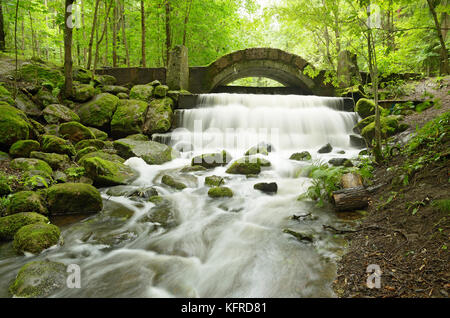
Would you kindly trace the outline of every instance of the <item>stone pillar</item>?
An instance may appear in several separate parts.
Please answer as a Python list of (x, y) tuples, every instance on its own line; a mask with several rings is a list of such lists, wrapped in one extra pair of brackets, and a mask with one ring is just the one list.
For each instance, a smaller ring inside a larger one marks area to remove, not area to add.
[(178, 45), (170, 52), (166, 77), (166, 85), (168, 85), (171, 90), (189, 90), (189, 73), (188, 54), (188, 50), (186, 46)]
[(339, 53), (338, 58), (337, 77), (338, 75), (339, 87), (343, 88), (349, 87), (361, 83), (361, 77), (357, 63), (357, 56), (346, 50), (344, 50)]

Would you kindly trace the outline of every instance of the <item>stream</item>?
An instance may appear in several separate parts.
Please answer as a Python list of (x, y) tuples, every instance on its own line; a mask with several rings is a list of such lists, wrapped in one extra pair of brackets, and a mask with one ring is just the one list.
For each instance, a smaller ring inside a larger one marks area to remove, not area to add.
[[(153, 140), (168, 144), (180, 152), (180, 157), (163, 165), (149, 166), (141, 158), (131, 158), (125, 163), (140, 173), (132, 185), (100, 189), (104, 202), (104, 210), (96, 215), (56, 218), (52, 221), (61, 228), (64, 245), (50, 248), (37, 256), (17, 256), (10, 243), (0, 244), (0, 297), (9, 297), (8, 288), (21, 266), (30, 261), (44, 259), (81, 266), (81, 289), (63, 289), (51, 297), (296, 297), (335, 297), (331, 286), (336, 274), (336, 261), (344, 251), (346, 241), (322, 229), (324, 224), (340, 227), (346, 226), (349, 222), (338, 218), (330, 207), (316, 208), (315, 202), (296, 200), (312, 184), (305, 171), (312, 162), (288, 160), (293, 153), (310, 151), (313, 162), (327, 162), (332, 158), (356, 158), (360, 150), (350, 146), (349, 136), (358, 119), (358, 114), (343, 111), (343, 100), (339, 98), (303, 96), (204, 94), (197, 108), (177, 111), (177, 129), (170, 133), (154, 135)], [(247, 150), (261, 142), (270, 143), (272, 150), (267, 156), (257, 155), (270, 161), (271, 167), (264, 167), (258, 177), (226, 174), (227, 166), (201, 171), (181, 172), (196, 155), (227, 150), (234, 160), (242, 158)], [(211, 199), (207, 194), (209, 189), (204, 183), (206, 176), (221, 176), (234, 193), (232, 198)], [(158, 205), (149, 201), (124, 195), (128, 191), (153, 187), (163, 199), (163, 204)], [(181, 192), (161, 184), (161, 178), (166, 173), (189, 186)], [(252, 187), (259, 182), (277, 182), (278, 192), (272, 196), (256, 190)], [(312, 234), (314, 238), (313, 243), (299, 241), (283, 229)], [(153, 212), (171, 215), (164, 224), (147, 220)], [(333, 147), (332, 153), (318, 154), (317, 150), (329, 142)], [(293, 215), (302, 217), (293, 220)]]

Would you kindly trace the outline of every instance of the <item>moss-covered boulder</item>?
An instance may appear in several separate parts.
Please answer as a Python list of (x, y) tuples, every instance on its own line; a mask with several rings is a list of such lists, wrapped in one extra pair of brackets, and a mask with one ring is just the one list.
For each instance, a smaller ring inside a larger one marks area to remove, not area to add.
[(54, 104), (47, 106), (43, 111), (43, 116), (47, 123), (52, 124), (58, 124), (66, 122), (79, 121), (80, 121), (80, 119), (78, 115), (66, 106), (59, 104)]
[(117, 151), (120, 156), (126, 159), (133, 157), (138, 157), (142, 158), (145, 162), (151, 165), (157, 165), (165, 163), (177, 157), (179, 154), (170, 147), (166, 145), (151, 141), (142, 141), (130, 139), (120, 139), (114, 142), (114, 147)]
[(28, 139), (30, 134), (30, 125), (25, 114), (21, 111), (3, 102), (0, 102), (0, 149), (4, 149), (8, 148), (17, 141), (21, 140)]
[(258, 183), (254, 185), (254, 189), (268, 194), (272, 194), (277, 193), (278, 189), (278, 187), (277, 183), (273, 182), (271, 183)]
[(129, 95), (126, 93), (118, 93), (116, 96), (120, 99), (129, 99)]
[(104, 86), (107, 85), (114, 85), (117, 83), (117, 79), (113, 76), (109, 75), (96, 75), (94, 79), (95, 84)]
[(304, 151), (300, 153), (295, 153), (291, 155), (290, 160), (301, 161), (308, 161), (312, 159), (312, 158), (311, 154), (307, 151)]
[(356, 124), (353, 129), (354, 132), (359, 134), (364, 128), (375, 120), (375, 115), (371, 115), (363, 119)]
[(14, 103), (14, 99), (13, 101), (12, 96), (8, 89), (6, 89), (0, 82), (0, 102), (5, 102), (10, 105), (13, 105)]
[(26, 298), (42, 298), (50, 296), (53, 293), (66, 287), (67, 273), (67, 266), (61, 263), (51, 262), (47, 260), (41, 261), (33, 261), (23, 266), (18, 273), (16, 278), (9, 288), (10, 293), (17, 297)]
[(61, 169), (65, 167), (70, 163), (70, 159), (68, 155), (64, 154), (51, 153), (47, 153), (35, 151), (31, 152), (30, 157), (31, 158), (39, 159), (46, 162), (52, 169)]
[(137, 85), (133, 87), (132, 88), (129, 95), (131, 100), (132, 99), (141, 100), (141, 101), (150, 102), (154, 90), (153, 86), (147, 85)]
[(58, 98), (52, 94), (52, 92), (45, 88), (41, 88), (37, 94), (32, 97), (33, 101), (39, 105), (44, 108), (52, 104), (58, 104), (59, 102)]
[(80, 158), (78, 161), (79, 164), (83, 165), (83, 161), (89, 158), (97, 157), (101, 159), (114, 162), (123, 163), (125, 162), (125, 159), (114, 153), (111, 153), (103, 151), (96, 151), (94, 152), (89, 152)]
[(104, 149), (106, 145), (105, 141), (100, 140), (96, 139), (86, 139), (88, 140), (83, 140), (79, 142), (75, 145), (75, 149), (78, 151), (84, 148), (89, 147), (94, 147), (98, 150)]
[(142, 127), (144, 123), (145, 115), (148, 107), (148, 103), (143, 101), (134, 99), (128, 100), (120, 100), (116, 111), (113, 116), (111, 123), (111, 131), (112, 135), (118, 138), (122, 138), (134, 134), (138, 134), (142, 133)]
[(207, 169), (216, 168), (214, 167), (224, 166), (228, 164), (232, 159), (231, 155), (227, 152), (224, 149), (223, 151), (219, 153), (215, 153), (205, 154), (192, 158), (191, 165), (193, 166), (197, 165), (202, 166)]
[(101, 86), (100, 88), (102, 92), (111, 94), (115, 95), (120, 98), (119, 94), (125, 94), (127, 97), (124, 99), (128, 99), (129, 89), (125, 87), (121, 86), (111, 85), (104, 85), (106, 86)]
[(92, 101), (81, 106), (78, 112), (81, 122), (85, 125), (99, 128), (103, 128), (109, 125), (119, 102), (119, 98), (111, 94), (107, 93), (97, 95)]
[(64, 82), (64, 77), (61, 71), (55, 68), (52, 68), (46, 65), (37, 63), (31, 63), (27, 64), (23, 64), (19, 71), (20, 78), (24, 81), (41, 84), (49, 83), (54, 88), (60, 84)]
[(38, 254), (44, 250), (58, 244), (60, 236), (60, 230), (57, 226), (50, 224), (38, 223), (27, 225), (18, 230), (14, 237), (13, 246), (16, 251), (20, 253), (27, 252), (34, 254)]
[[(387, 138), (407, 129), (409, 126), (403, 126), (398, 123), (404, 117), (400, 116), (391, 115), (391, 116), (384, 117), (384, 116), (380, 117), (380, 121), (381, 133), (382, 138)], [(362, 130), (361, 134), (366, 140), (370, 145), (375, 137), (375, 121), (368, 125)]]
[[(375, 114), (375, 105), (374, 101), (368, 99), (362, 98), (357, 102), (357, 103), (355, 107), (355, 112), (357, 112), (360, 116), (363, 119)], [(379, 106), (381, 114), (382, 113), (386, 111), (381, 107), (380, 108)]]
[(166, 185), (168, 185), (168, 186), (178, 190), (182, 190), (186, 188), (187, 187), (184, 183), (176, 181), (173, 177), (168, 175), (164, 175), (161, 182)]
[(143, 130), (145, 134), (151, 135), (155, 133), (162, 133), (166, 132), (170, 130), (173, 122), (174, 116), (173, 111), (174, 103), (171, 98), (165, 97), (167, 98), (153, 100), (149, 105)]
[(40, 149), (40, 143), (34, 140), (22, 140), (15, 142), (11, 147), (9, 153), (14, 158), (29, 158), (32, 151), (36, 151)]
[(209, 176), (205, 178), (205, 185), (209, 186), (210, 187), (219, 187), (224, 184), (225, 184), (224, 178), (219, 176)]
[(81, 213), (85, 214), (92, 213), (96, 213), (101, 211), (103, 207), (102, 199), (98, 190), (91, 185), (83, 183), (66, 183), (64, 184), (58, 184), (48, 188), (46, 192), (47, 198), (48, 210), (51, 215), (60, 214), (72, 214)]
[(93, 97), (95, 93), (94, 87), (88, 84), (80, 84), (78, 85), (74, 85), (73, 90), (73, 99), (77, 102), (85, 102), (93, 98)]
[(22, 212), (34, 212), (45, 215), (49, 212), (48, 211), (45, 205), (45, 202), (41, 195), (36, 192), (30, 191), (21, 191), (17, 192), (10, 196), (9, 204), (8, 204), (5, 215), (10, 215)]
[(187, 95), (191, 95), (193, 94), (186, 90), (171, 90), (167, 92), (167, 96), (174, 100), (174, 101), (177, 105), (180, 97), (181, 96)]
[(77, 152), (75, 159), (75, 161), (77, 161), (78, 162), (81, 158), (90, 153), (93, 153), (98, 151), (98, 149), (94, 147), (90, 146), (88, 147), (86, 147), (78, 151)]
[(251, 160), (247, 157), (235, 161), (226, 171), (227, 173), (232, 174), (253, 175), (258, 175), (261, 171), (261, 166), (257, 159), (260, 159), (258, 158), (254, 158)]
[(92, 76), (92, 72), (89, 70), (87, 70), (77, 66), (74, 66), (73, 69), (73, 80), (84, 84), (88, 84), (91, 82)]
[(85, 139), (95, 139), (95, 137), (91, 130), (85, 126), (78, 122), (67, 122), (69, 123), (64, 123), (60, 125), (59, 130), (59, 134), (65, 138), (66, 138), (75, 143)]
[(233, 192), (230, 188), (226, 187), (212, 187), (208, 192), (208, 196), (214, 198), (220, 198), (229, 197), (233, 197)]
[(52, 125), (48, 125), (44, 126), (45, 130), (45, 133), (43, 134), (51, 135), (59, 137), (59, 125), (55, 124), (50, 124)]
[(95, 186), (101, 187), (105, 187), (119, 185), (124, 185), (128, 184), (134, 180), (137, 176), (135, 172), (129, 167), (119, 162), (115, 162), (102, 159), (98, 157), (91, 157), (93, 158), (88, 158), (81, 161), (84, 168), (85, 168), (87, 176), (93, 180)]
[(166, 97), (169, 90), (169, 87), (165, 85), (159, 85), (154, 88), (153, 95), (154, 96), (158, 98), (162, 98)]
[(52, 171), (52, 169), (45, 161), (37, 159), (31, 158), (16, 158), (10, 162), (10, 167), (14, 169), (21, 170), (22, 172), (35, 171), (41, 171), (46, 174), (51, 175)]
[(4, 196), (9, 195), (12, 191), (11, 187), (6, 177), (4, 177), (0, 172), (0, 197)]
[(205, 171), (208, 169), (204, 167), (199, 165), (195, 165), (193, 166), (186, 166), (181, 169), (180, 172), (184, 173), (195, 172), (200, 172)]
[(333, 150), (333, 148), (331, 144), (329, 143), (320, 148), (317, 152), (321, 154), (327, 153), (331, 153)]
[(94, 135), (96, 139), (100, 140), (105, 141), (108, 139), (108, 134), (105, 132), (101, 130), (94, 127), (88, 127)]
[(15, 104), (16, 108), (24, 112), (27, 116), (31, 116), (36, 118), (42, 115), (42, 111), (40, 106), (37, 105), (25, 95), (19, 93), (16, 97), (15, 102)]
[(336, 166), (353, 167), (353, 164), (349, 159), (345, 158), (333, 158), (328, 161), (329, 165)]
[(43, 135), (41, 139), (41, 145), (42, 149), (44, 152), (61, 154), (66, 154), (70, 156), (72, 156), (76, 154), (74, 146), (68, 141), (53, 135)]
[(169, 229), (177, 225), (177, 222), (175, 214), (175, 210), (172, 203), (170, 201), (158, 196), (154, 196), (151, 201), (157, 206), (152, 207), (149, 212), (144, 215), (137, 220), (141, 223), (145, 222), (149, 222), (158, 224), (164, 228)]
[(2, 217), (0, 219), (0, 241), (10, 241), (14, 239), (14, 236), (18, 230), (24, 226), (37, 223), (42, 223), (46, 224), (49, 223), (48, 218), (40, 214), (33, 212), (24, 212)]

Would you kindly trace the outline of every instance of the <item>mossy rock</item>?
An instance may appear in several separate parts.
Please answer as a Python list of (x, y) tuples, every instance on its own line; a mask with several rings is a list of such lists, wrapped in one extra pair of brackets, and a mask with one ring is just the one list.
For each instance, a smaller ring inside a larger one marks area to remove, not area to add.
[(197, 156), (192, 159), (191, 164), (193, 166), (202, 166), (207, 169), (216, 168), (214, 167), (224, 166), (228, 164), (232, 159), (231, 155), (224, 150), (222, 152), (218, 153), (202, 154), (204, 155)]
[(13, 246), (16, 251), (20, 253), (27, 252), (34, 254), (38, 254), (44, 250), (51, 247), (55, 245), (59, 242), (60, 234), (60, 230), (57, 226), (50, 224), (38, 223), (27, 225), (18, 230), (14, 237)]
[(42, 114), (41, 108), (26, 96), (20, 93), (16, 96), (15, 103), (15, 107), (20, 110), (24, 112), (27, 116), (31, 116), (36, 118), (41, 116)]
[(32, 134), (36, 139), (41, 135), (46, 133), (45, 127), (40, 123), (35, 120), (29, 118), (29, 120), (28, 120), (31, 126)]
[(67, 278), (67, 268), (65, 264), (44, 260), (42, 261), (33, 261), (23, 266), (18, 273), (16, 278), (9, 288), (10, 293), (17, 297), (26, 298), (42, 298), (50, 296), (53, 293), (67, 286), (66, 280)]
[(82, 105), (78, 111), (80, 118), (81, 122), (85, 125), (94, 127), (99, 128), (103, 128), (109, 125), (112, 119), (113, 115), (116, 110), (119, 103), (119, 98), (111, 94), (107, 93), (103, 93), (96, 96), (93, 100), (86, 104)]
[[(380, 121), (381, 133), (382, 138), (386, 138), (394, 135), (404, 130), (405, 127), (400, 127), (399, 122), (403, 117), (399, 116), (392, 115), (385, 117), (384, 116), (380, 117)], [(375, 137), (375, 121), (366, 126), (362, 131), (361, 134), (366, 140), (370, 145)]]
[(330, 165), (338, 167), (339, 166), (348, 167), (352, 167), (354, 166), (352, 162), (349, 159), (345, 158), (333, 158), (328, 161), (328, 162)]
[(52, 168), (44, 161), (39, 159), (29, 158), (16, 158), (10, 162), (10, 167), (14, 169), (21, 170), (22, 172), (35, 171), (41, 171), (46, 174), (51, 175), (52, 173)]
[[(360, 116), (363, 119), (375, 114), (375, 105), (374, 101), (368, 99), (362, 98), (357, 102), (357, 103), (355, 107), (355, 112), (357, 112)], [(380, 111), (380, 113), (385, 113), (385, 110), (381, 107), (379, 105)]]
[(73, 80), (84, 84), (88, 84), (91, 82), (92, 76), (92, 72), (89, 70), (88, 70), (75, 66), (73, 69)]
[(116, 96), (120, 99), (129, 99), (129, 95), (126, 93), (118, 93)]
[(331, 153), (333, 150), (333, 148), (331, 144), (329, 143), (320, 148), (317, 152), (321, 154), (327, 153)]
[(165, 133), (171, 129), (174, 117), (173, 111), (174, 103), (171, 98), (166, 97), (161, 99), (156, 99), (150, 102), (147, 113), (145, 123), (143, 129), (144, 133), (151, 135), (155, 133)]
[(58, 124), (66, 122), (76, 121), (80, 121), (80, 119), (78, 115), (69, 108), (63, 105), (59, 104), (54, 104), (47, 106), (43, 111), (43, 116), (47, 123), (52, 124)]
[(224, 184), (225, 184), (224, 178), (219, 176), (209, 176), (205, 178), (205, 185), (209, 186), (210, 187), (219, 187)]
[(14, 105), (14, 101), (10, 92), (4, 87), (0, 84), (0, 102), (5, 102), (9, 104), (10, 105)]
[(79, 164), (83, 165), (83, 161), (90, 158), (97, 157), (104, 160), (120, 163), (124, 163), (125, 159), (115, 154), (110, 153), (102, 151), (94, 151), (96, 152), (91, 152), (86, 154), (78, 160)]
[(9, 161), (11, 159), (8, 153), (7, 153), (0, 151), (0, 161)]
[(195, 165), (193, 166), (187, 166), (181, 169), (180, 172), (185, 173), (194, 172), (198, 172), (205, 171), (208, 169), (204, 167), (199, 165)]
[(233, 197), (233, 192), (230, 188), (226, 187), (212, 187), (208, 192), (208, 196), (214, 198), (220, 198), (229, 197)]
[(169, 90), (169, 87), (165, 85), (159, 85), (155, 87), (153, 91), (153, 96), (157, 98), (162, 98), (166, 97)]
[(168, 175), (164, 175), (162, 178), (162, 183), (171, 187), (178, 190), (182, 190), (188, 187), (183, 183), (176, 181), (173, 177)]
[(31, 158), (39, 159), (44, 161), (53, 169), (61, 169), (69, 164), (70, 160), (69, 156), (65, 154), (49, 153), (40, 152), (36, 151), (32, 151), (30, 155)]
[(3, 148), (5, 149), (10, 147), (11, 145), (20, 140), (28, 139), (30, 134), (30, 125), (25, 114), (21, 111), (3, 102), (0, 102), (0, 149)]
[(75, 145), (75, 149), (78, 151), (84, 148), (89, 147), (93, 147), (97, 149), (97, 150), (101, 150), (106, 147), (106, 145), (105, 141), (100, 140), (96, 139), (86, 139), (88, 140), (83, 140), (79, 142)]
[(357, 123), (353, 129), (354, 132), (357, 133), (361, 133), (362, 129), (364, 129), (366, 126), (375, 121), (375, 115), (371, 115), (363, 119)]
[(67, 122), (69, 123), (64, 123), (60, 125), (59, 130), (59, 134), (65, 138), (66, 138), (75, 143), (85, 139), (95, 139), (95, 136), (90, 129), (78, 122)]
[(40, 143), (34, 140), (20, 140), (13, 144), (10, 149), (9, 154), (14, 158), (29, 158), (31, 152), (36, 151), (40, 149)]
[(268, 194), (272, 194), (277, 193), (278, 189), (278, 187), (277, 183), (273, 182), (271, 183), (258, 183), (254, 185), (254, 189), (255, 189)]
[(45, 152), (49, 153), (66, 154), (70, 156), (74, 156), (76, 153), (74, 146), (68, 141), (53, 135), (43, 135), (41, 139), (41, 143), (42, 149)]
[(140, 141), (129, 139), (120, 139), (114, 142), (114, 147), (117, 151), (120, 156), (126, 159), (133, 157), (138, 157), (143, 159), (147, 164), (152, 165), (159, 165), (170, 161), (179, 155), (179, 154), (170, 147), (166, 145), (151, 141)]
[(93, 153), (98, 151), (98, 149), (92, 146), (88, 146), (90, 147), (86, 147), (78, 151), (76, 157), (75, 156), (75, 161), (79, 161), (81, 158), (90, 153)]
[(57, 97), (52, 94), (49, 90), (45, 88), (41, 88), (37, 94), (32, 97), (33, 101), (44, 108), (52, 104), (59, 104), (59, 101)]
[(9, 184), (7, 179), (2, 177), (1, 173), (0, 176), (0, 197), (9, 195), (12, 191), (12, 190)]
[(91, 185), (83, 183), (65, 183), (63, 184), (58, 184), (48, 188), (46, 192), (47, 198), (48, 209), (51, 215), (59, 214), (96, 213), (101, 211), (103, 207), (102, 199), (98, 190)]
[(22, 212), (34, 212), (45, 215), (49, 212), (48, 211), (44, 203), (44, 199), (37, 192), (29, 191), (21, 191), (15, 193), (9, 197), (9, 203), (6, 209), (6, 215), (10, 215)]
[(290, 160), (301, 161), (308, 161), (312, 159), (312, 158), (311, 154), (307, 151), (304, 151), (300, 153), (295, 153), (291, 155)]
[(245, 156), (255, 155), (257, 154), (268, 155), (272, 148), (270, 144), (265, 143), (261, 143), (249, 149), (245, 154)]
[(167, 92), (167, 96), (174, 100), (175, 103), (178, 103), (180, 95), (181, 96), (187, 95), (191, 95), (193, 94), (186, 90), (170, 90)]
[(149, 141), (149, 140), (148, 136), (147, 136), (143, 134), (133, 134), (135, 135), (130, 135), (123, 139), (128, 139), (136, 141)]
[(3, 217), (0, 218), (0, 241), (10, 241), (14, 239), (14, 236), (18, 230), (24, 226), (37, 223), (42, 223), (46, 224), (49, 223), (48, 218), (40, 214), (33, 212), (23, 212)]
[(105, 86), (101, 86), (100, 88), (102, 92), (112, 94), (117, 96), (118, 98), (122, 99), (124, 98), (120, 98), (119, 94), (125, 94), (126, 96), (125, 100), (126, 99), (128, 99), (129, 89), (125, 87), (121, 86), (111, 85), (103, 85)]
[(50, 66), (39, 64), (24, 64), (19, 71), (19, 74), (22, 80), (33, 83), (37, 82), (38, 84), (42, 84), (46, 82), (51, 84), (55, 88), (60, 84), (64, 83), (64, 77), (61, 71), (57, 69), (49, 67)]
[(99, 129), (92, 127), (88, 127), (94, 135), (96, 139), (103, 141), (106, 141), (108, 138), (108, 134), (105, 132)]
[(94, 157), (90, 158), (84, 159), (81, 162), (86, 171), (87, 176), (91, 178), (96, 186), (101, 187), (106, 187), (118, 185), (124, 185), (128, 184), (134, 180), (137, 176), (133, 170), (129, 167), (119, 162), (114, 162), (102, 159), (98, 157)]
[(272, 165), (269, 161), (262, 158), (254, 157), (244, 157), (237, 160), (228, 168), (226, 172), (230, 174), (256, 175), (258, 175), (261, 171), (261, 167), (267, 167)]
[(137, 221), (141, 223), (146, 222), (156, 223), (164, 228), (169, 229), (175, 227), (177, 224), (174, 208), (170, 201), (158, 196), (158, 197), (154, 196), (151, 200), (156, 206), (152, 207), (148, 213), (147, 213)]
[(98, 85), (104, 85), (102, 86), (109, 85), (115, 85), (117, 81), (117, 80), (114, 76), (108, 75), (96, 75), (94, 78), (94, 82)]
[(154, 89), (153, 86), (147, 85), (135, 85), (131, 90), (129, 95), (131, 100), (132, 99), (141, 100), (141, 101), (150, 102), (151, 100)]
[(43, 134), (50, 135), (51, 135), (59, 137), (59, 125), (55, 124), (50, 124), (52, 125), (48, 125), (44, 126), (45, 130), (45, 133)]
[(148, 106), (147, 102), (139, 100), (131, 99), (129, 100), (120, 100), (117, 109), (112, 118), (111, 123), (111, 131), (112, 135), (118, 138), (122, 138), (134, 134), (139, 134), (143, 132), (142, 127), (144, 123), (145, 116)]
[(94, 87), (88, 84), (81, 84), (77, 85), (74, 85), (73, 90), (73, 99), (78, 102), (85, 102), (93, 98), (95, 93)]

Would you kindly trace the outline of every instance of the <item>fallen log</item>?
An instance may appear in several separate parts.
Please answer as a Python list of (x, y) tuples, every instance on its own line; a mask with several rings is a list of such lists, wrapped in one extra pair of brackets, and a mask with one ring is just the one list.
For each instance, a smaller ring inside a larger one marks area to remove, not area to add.
[(357, 187), (349, 188), (333, 192), (332, 199), (333, 202), (337, 211), (350, 211), (367, 208), (368, 204), (369, 196), (369, 192), (362, 185), (361, 187)]

